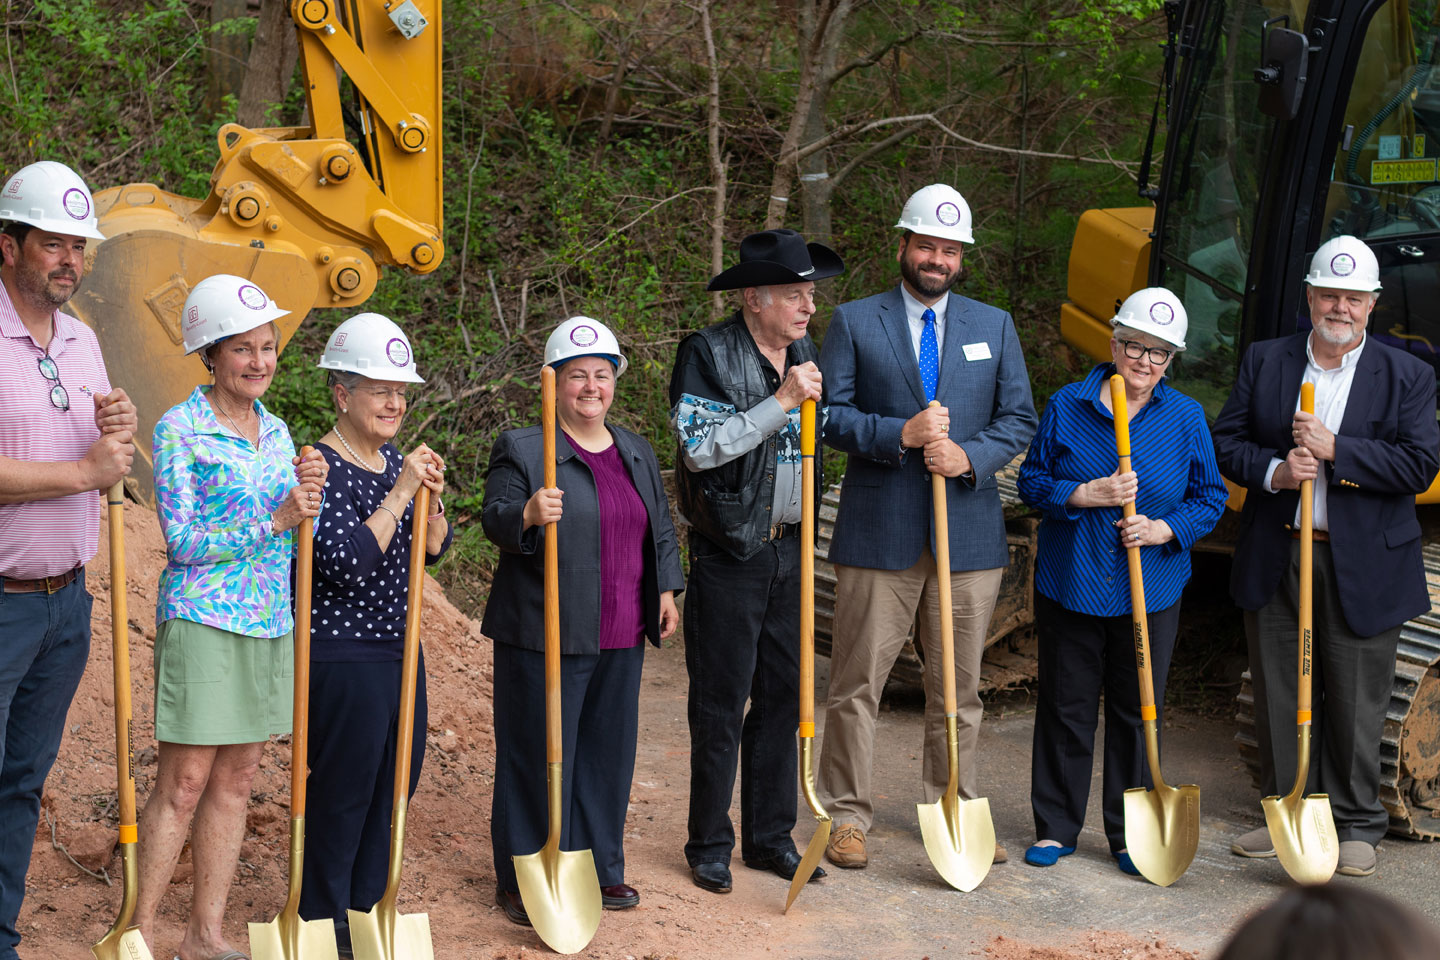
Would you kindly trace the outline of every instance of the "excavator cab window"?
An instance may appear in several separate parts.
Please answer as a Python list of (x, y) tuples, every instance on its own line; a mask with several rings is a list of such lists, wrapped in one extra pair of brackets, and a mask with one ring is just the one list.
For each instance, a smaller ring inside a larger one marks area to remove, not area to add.
[(1318, 244), (1332, 236), (1348, 233), (1365, 239), (1380, 259), (1383, 290), (1369, 324), (1369, 333), (1393, 346), (1408, 350), (1440, 369), (1440, 203), (1440, 21), (1440, 0), (1392, 0), (1376, 7), (1365, 27), (1365, 34), (1341, 120)]
[(1160, 275), (1157, 282), (1179, 293), (1190, 315), (1186, 349), (1170, 375), (1176, 386), (1202, 403), (1211, 418), (1216, 415), (1228, 395), (1234, 375), (1253, 234), (1254, 199), (1259, 191), (1274, 122), (1260, 110), (1253, 70), (1260, 61), (1262, 24), (1274, 17), (1289, 14), (1292, 23), (1303, 23), (1308, 0), (1275, 3), (1262, 0), (1241, 0), (1235, 3), (1191, 3), (1181, 28), (1184, 53), (1191, 63), (1172, 95), (1169, 119), (1172, 130), (1167, 152), (1164, 194), (1167, 198), (1156, 224)]

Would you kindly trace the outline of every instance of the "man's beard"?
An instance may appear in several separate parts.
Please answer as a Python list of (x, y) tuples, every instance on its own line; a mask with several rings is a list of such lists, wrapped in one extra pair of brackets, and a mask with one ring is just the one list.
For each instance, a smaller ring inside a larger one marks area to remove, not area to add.
[(932, 274), (923, 273), (909, 258), (902, 258), (901, 263), (902, 276), (915, 291), (926, 297), (937, 297), (947, 292), (959, 277), (959, 268), (943, 278), (938, 278)]
[(1355, 342), (1361, 334), (1352, 323), (1346, 332), (1342, 333), (1338, 330), (1332, 330), (1328, 324), (1326, 318), (1322, 318), (1321, 323), (1313, 327), (1322, 340), (1331, 345), (1341, 347), (1348, 346)]

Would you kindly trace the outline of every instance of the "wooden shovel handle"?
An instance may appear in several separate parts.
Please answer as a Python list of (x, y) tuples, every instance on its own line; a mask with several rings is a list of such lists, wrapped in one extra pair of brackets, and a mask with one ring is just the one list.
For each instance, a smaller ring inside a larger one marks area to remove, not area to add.
[[(943, 679), (944, 707), (946, 716), (955, 716), (958, 712), (954, 671), (954, 649), (950, 562), (949, 555), (947, 494), (945, 485), (946, 479), (941, 473), (931, 472), (932, 502), (941, 640), (942, 648), (941, 670)], [(938, 400), (931, 400), (928, 406), (935, 407), (940, 405)]]
[[(1301, 725), (1310, 724), (1312, 717), (1312, 634), (1313, 507), (1313, 480), (1307, 480), (1300, 483), (1300, 562), (1298, 595), (1299, 661), (1297, 692), (1297, 723)], [(1301, 385), (1300, 408), (1302, 412), (1314, 414), (1315, 384), (1305, 383)]]
[(109, 488), (107, 494), (110, 563), (114, 693), (117, 779), (119, 811), (119, 839), (121, 843), (135, 843), (137, 839), (135, 784), (133, 773), (133, 751), (130, 732), (132, 713), (128, 634), (127, 581), (124, 544), (124, 485), (122, 479)]
[(814, 714), (814, 635), (815, 613), (815, 488), (814, 459), (816, 455), (816, 404), (814, 400), (804, 400), (800, 406), (801, 420), (802, 508), (800, 558), (800, 587), (801, 591), (799, 653), (799, 737), (812, 739), (815, 735)]
[[(558, 578), (558, 551), (557, 522), (548, 522), (544, 529), (544, 594), (546, 749), (548, 763), (559, 763), (563, 761), (561, 696), (561, 668)], [(554, 488), (556, 484), (556, 385), (554, 368), (546, 366), (541, 371), (543, 451), (543, 483), (546, 488)]]
[(430, 494), (429, 489), (422, 484), (414, 499), (411, 549), (407, 595), (406, 627), (402, 660), (402, 678), (394, 791), (394, 808), (399, 811), (408, 801), (418, 669), (422, 599)]
[[(291, 819), (305, 817), (308, 772), (308, 709), (313, 569), (313, 518), (304, 518), (298, 528), (295, 595), (296, 607), (293, 640), (294, 653), (291, 782)], [(314, 452), (314, 447), (306, 445), (299, 451), (302, 460)]]
[[(1148, 621), (1140, 553), (1138, 547), (1126, 547), (1132, 606), (1132, 620), (1139, 687), (1142, 722), (1156, 720), (1155, 698), (1148, 637)], [(1131, 450), (1128, 409), (1124, 379), (1117, 373), (1110, 380), (1113, 419), (1120, 473), (1131, 471)], [(1122, 515), (1128, 519), (1137, 513), (1134, 500), (1122, 505)]]

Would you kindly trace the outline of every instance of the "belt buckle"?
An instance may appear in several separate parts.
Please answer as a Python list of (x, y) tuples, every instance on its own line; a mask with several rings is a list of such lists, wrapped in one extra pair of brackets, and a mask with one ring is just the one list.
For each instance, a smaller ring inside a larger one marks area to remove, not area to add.
[(47, 595), (53, 594), (63, 588), (63, 584), (55, 583), (64, 576), (63, 574), (57, 577), (48, 577), (44, 578), (45, 588)]

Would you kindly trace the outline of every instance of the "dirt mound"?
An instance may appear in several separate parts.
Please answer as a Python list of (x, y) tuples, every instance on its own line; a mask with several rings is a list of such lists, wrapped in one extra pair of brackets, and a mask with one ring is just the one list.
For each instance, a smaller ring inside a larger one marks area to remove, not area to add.
[(985, 947), (985, 956), (994, 960), (1199, 960), (1199, 953), (1178, 948), (1158, 939), (1140, 939), (1125, 933), (1110, 931), (1090, 931), (1078, 936), (1072, 941), (1062, 945), (1037, 945), (1010, 937), (994, 936)]

